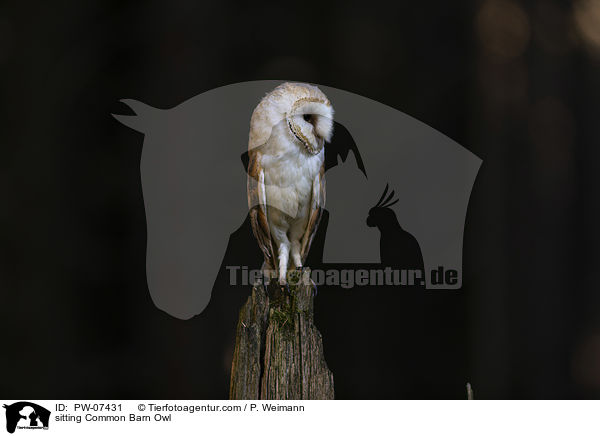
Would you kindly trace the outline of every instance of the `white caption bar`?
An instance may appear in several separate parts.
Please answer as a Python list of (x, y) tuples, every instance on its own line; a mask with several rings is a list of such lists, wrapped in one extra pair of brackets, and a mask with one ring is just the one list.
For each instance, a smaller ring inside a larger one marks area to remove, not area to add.
[(0, 434), (12, 430), (17, 436), (38, 435), (121, 435), (142, 434), (146, 435), (183, 434), (225, 434), (262, 435), (275, 433), (286, 435), (326, 434), (363, 435), (383, 434), (434, 435), (528, 435), (536, 434), (553, 435), (600, 435), (600, 425), (597, 419), (600, 401), (209, 401), (167, 400), (105, 401), (0, 400), (3, 405)]

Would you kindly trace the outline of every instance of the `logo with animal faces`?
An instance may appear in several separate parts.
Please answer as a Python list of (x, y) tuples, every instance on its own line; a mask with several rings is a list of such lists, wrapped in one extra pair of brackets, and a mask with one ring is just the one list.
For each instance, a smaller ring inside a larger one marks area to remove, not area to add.
[(17, 402), (10, 405), (4, 405), (6, 418), (6, 430), (10, 433), (14, 433), (16, 429), (22, 430), (39, 429), (48, 429), (50, 416), (51, 412), (45, 408), (32, 402), (21, 401), (23, 402)]
[[(325, 229), (322, 241), (310, 248), (319, 247), (318, 257), (324, 266), (350, 264), (357, 270), (375, 265), (408, 267), (423, 270), (423, 287), (433, 290), (461, 288), (463, 235), (470, 194), (482, 161), (471, 152), (436, 130), (398, 110), (362, 96), (332, 87), (317, 85), (327, 96), (335, 111), (332, 142), (325, 145), (326, 211), (320, 225)], [(159, 109), (135, 100), (122, 100), (135, 115), (113, 115), (118, 121), (145, 135), (140, 167), (147, 228), (146, 273), (151, 297), (158, 308), (180, 319), (188, 319), (202, 312), (208, 304), (215, 279), (221, 269), (230, 236), (242, 224), (249, 213), (247, 196), (249, 127), (252, 113), (262, 97), (283, 82), (269, 80), (238, 83), (210, 90), (169, 109)]]

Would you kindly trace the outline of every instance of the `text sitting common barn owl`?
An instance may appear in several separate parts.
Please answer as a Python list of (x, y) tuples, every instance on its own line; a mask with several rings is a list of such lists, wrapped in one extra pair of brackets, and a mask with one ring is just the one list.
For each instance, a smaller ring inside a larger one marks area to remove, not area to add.
[(284, 83), (266, 95), (254, 110), (251, 118), (248, 149), (249, 153), (248, 178), (248, 204), (253, 232), (264, 255), (265, 262), (263, 268), (270, 276), (277, 271), (280, 285), (286, 285), (287, 272), (292, 265), (297, 268), (302, 267), (317, 229), (325, 202), (324, 157), (324, 143), (330, 141), (333, 131), (333, 109), (328, 99), (316, 86), (300, 83)]

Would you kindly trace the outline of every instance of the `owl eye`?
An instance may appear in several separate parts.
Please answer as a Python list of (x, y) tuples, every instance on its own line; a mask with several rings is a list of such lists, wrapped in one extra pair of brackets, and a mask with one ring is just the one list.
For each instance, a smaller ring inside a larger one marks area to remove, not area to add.
[(312, 116), (309, 114), (304, 114), (303, 117), (304, 121), (309, 122), (311, 121)]

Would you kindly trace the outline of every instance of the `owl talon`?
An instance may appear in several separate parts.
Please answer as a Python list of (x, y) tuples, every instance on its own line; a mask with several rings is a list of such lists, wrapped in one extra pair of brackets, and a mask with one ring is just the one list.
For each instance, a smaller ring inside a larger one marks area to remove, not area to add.
[(289, 294), (289, 286), (288, 281), (286, 276), (282, 275), (280, 275), (278, 282), (281, 289), (283, 291), (287, 290)]

